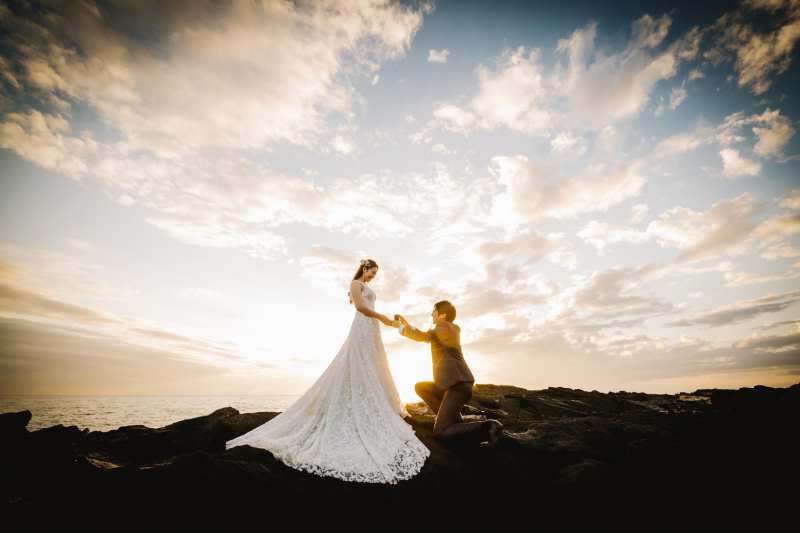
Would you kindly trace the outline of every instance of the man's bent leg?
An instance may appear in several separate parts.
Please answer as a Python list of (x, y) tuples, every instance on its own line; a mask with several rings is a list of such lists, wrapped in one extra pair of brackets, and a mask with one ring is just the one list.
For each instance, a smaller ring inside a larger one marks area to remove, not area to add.
[(476, 422), (455, 424), (461, 409), (469, 400), (472, 396), (472, 382), (461, 382), (446, 390), (440, 405), (434, 427), (434, 439), (441, 442), (446, 442), (458, 439), (477, 439), (486, 435), (483, 422)]
[(438, 414), (445, 392), (437, 388), (433, 382), (419, 382), (415, 384), (415, 392), (428, 406), (434, 414)]

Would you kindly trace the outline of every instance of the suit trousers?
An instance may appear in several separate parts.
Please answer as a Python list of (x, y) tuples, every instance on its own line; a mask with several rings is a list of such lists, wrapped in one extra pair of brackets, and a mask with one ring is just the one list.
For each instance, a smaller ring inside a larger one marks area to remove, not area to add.
[(473, 382), (462, 381), (445, 390), (438, 389), (433, 382), (420, 382), (415, 384), (415, 390), (417, 394), (437, 416), (435, 421), (433, 434), (435, 441), (444, 442), (456, 440), (472, 440), (480, 442), (488, 437), (488, 433), (484, 430), (484, 422), (475, 422), (455, 424), (461, 409), (472, 397)]

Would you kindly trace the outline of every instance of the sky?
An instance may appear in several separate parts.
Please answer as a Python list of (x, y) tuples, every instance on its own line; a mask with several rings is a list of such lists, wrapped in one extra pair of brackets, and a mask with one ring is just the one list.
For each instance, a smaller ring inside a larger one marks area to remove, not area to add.
[[(212, 395), (302, 394), (331, 362), (347, 336), (355, 311), (348, 302), (347, 289), (361, 258), (378, 261), (376, 310), (388, 316), (401, 312), (417, 327), (429, 327), (432, 304), (446, 298), (456, 305), (465, 356), (479, 383), (660, 393), (762, 385), (781, 387), (800, 382), (800, 101), (796, 45), (800, 35), (800, 0), (750, 0), (742, 2), (473, 2), (321, 1), (69, 1), (0, 3), (0, 394), (145, 394)], [(400, 396), (414, 402), (413, 382), (431, 379), (430, 350), (382, 326), (384, 341)]]

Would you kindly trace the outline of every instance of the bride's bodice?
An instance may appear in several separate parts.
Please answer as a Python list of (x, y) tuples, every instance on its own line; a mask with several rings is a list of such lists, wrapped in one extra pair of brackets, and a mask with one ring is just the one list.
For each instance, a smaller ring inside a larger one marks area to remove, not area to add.
[(365, 283), (361, 282), (365, 289), (361, 292), (362, 302), (370, 309), (374, 311), (375, 309), (376, 294)]

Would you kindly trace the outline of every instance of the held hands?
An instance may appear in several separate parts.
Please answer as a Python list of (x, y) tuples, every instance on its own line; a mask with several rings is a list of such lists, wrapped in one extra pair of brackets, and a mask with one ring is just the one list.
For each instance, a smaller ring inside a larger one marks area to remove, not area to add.
[[(397, 315), (398, 321), (405, 327), (410, 327), (410, 325), (406, 319), (401, 315)], [(400, 327), (398, 326), (400, 325), (396, 326), (394, 327)]]

